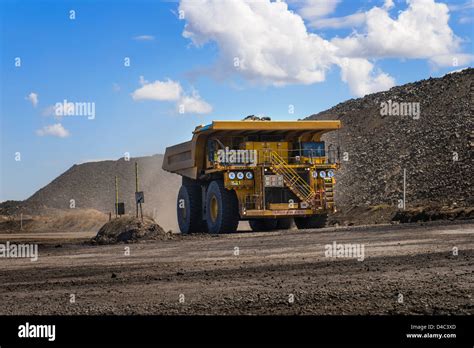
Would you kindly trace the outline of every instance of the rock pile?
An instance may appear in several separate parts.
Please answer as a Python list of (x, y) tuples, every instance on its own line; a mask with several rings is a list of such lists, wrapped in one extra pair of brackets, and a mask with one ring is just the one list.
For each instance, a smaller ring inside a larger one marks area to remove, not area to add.
[(144, 217), (143, 222), (141, 219), (130, 216), (123, 216), (111, 220), (101, 227), (97, 234), (92, 240), (93, 243), (102, 244), (131, 243), (143, 240), (166, 239), (171, 238), (171, 232), (167, 233), (152, 219), (148, 217)]
[(326, 111), (308, 117), (307, 119), (338, 119), (342, 121), (343, 128), (338, 132), (327, 133), (324, 139), (330, 143), (340, 144), (342, 165), (336, 177), (336, 201), (340, 207), (387, 204), (391, 206), (397, 206), (403, 197), (403, 172), (406, 168), (406, 206), (474, 206), (474, 184), (473, 155), (474, 135), (473, 131), (474, 91), (474, 69), (469, 68), (460, 72), (448, 74), (441, 78), (433, 78), (392, 88), (388, 91), (373, 94), (341, 103)]

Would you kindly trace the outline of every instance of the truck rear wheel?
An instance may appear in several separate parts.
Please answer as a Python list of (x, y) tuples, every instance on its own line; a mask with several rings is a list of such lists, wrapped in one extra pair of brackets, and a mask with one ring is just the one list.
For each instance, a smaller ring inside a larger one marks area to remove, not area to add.
[(252, 231), (257, 232), (267, 231), (276, 230), (278, 221), (275, 219), (251, 219), (253, 220), (249, 220), (249, 224), (252, 230)]
[(202, 218), (202, 198), (201, 187), (199, 184), (187, 182), (183, 183), (178, 193), (177, 204), (177, 212), (178, 222), (181, 233), (185, 234), (197, 232), (206, 232), (206, 226), (204, 221)]
[(309, 217), (295, 217), (294, 220), (296, 225), (298, 229), (310, 229), (321, 228), (325, 227), (327, 219), (327, 214), (320, 214)]
[(237, 229), (240, 218), (239, 214), (238, 201), (236, 194), (233, 190), (228, 190), (224, 187), (224, 183), (220, 180), (217, 180), (210, 183), (207, 190), (206, 199), (206, 216), (208, 231), (211, 233), (234, 233)]

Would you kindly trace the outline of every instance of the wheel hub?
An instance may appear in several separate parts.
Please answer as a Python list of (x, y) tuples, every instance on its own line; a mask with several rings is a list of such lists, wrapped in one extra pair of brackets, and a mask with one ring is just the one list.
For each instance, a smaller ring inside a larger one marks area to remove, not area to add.
[(218, 202), (218, 201), (216, 197), (217, 196), (212, 196), (210, 204), (210, 213), (211, 219), (214, 223), (217, 219), (219, 211)]

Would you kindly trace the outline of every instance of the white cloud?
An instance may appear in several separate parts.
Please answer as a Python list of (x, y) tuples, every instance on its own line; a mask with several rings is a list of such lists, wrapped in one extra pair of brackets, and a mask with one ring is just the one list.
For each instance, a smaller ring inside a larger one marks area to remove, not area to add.
[(187, 95), (183, 90), (179, 82), (173, 81), (169, 79), (166, 81), (160, 81), (158, 80), (151, 83), (142, 76), (139, 77), (139, 82), (142, 87), (139, 88), (132, 93), (132, 98), (135, 100), (152, 100), (176, 102), (176, 107), (179, 113), (194, 113), (201, 114), (210, 113), (212, 110), (212, 106), (202, 99), (199, 94), (198, 91), (193, 89), (191, 95)]
[(474, 1), (472, 0), (468, 0), (463, 3), (449, 4), (448, 5), (449, 9), (452, 11), (463, 11), (467, 10), (474, 9)]
[(140, 76), (140, 84), (143, 86), (132, 93), (132, 98), (135, 100), (150, 100), (169, 101), (173, 101), (178, 100), (180, 96), (182, 91), (180, 84), (169, 79), (166, 81), (157, 81), (150, 83), (144, 80), (143, 76)]
[(368, 60), (359, 58), (346, 58), (341, 66), (341, 77), (344, 82), (348, 83), (350, 90), (354, 95), (361, 96), (380, 91), (389, 89), (395, 85), (395, 80), (387, 74), (379, 72), (380, 73), (375, 73), (373, 64), (371, 64)]
[(190, 113), (205, 114), (212, 112), (213, 109), (212, 106), (203, 100), (201, 98), (197, 91), (193, 90), (192, 96), (185, 96), (187, 95), (182, 96), (177, 105), (178, 107), (178, 112), (186, 113)]
[(382, 8), (374, 7), (366, 13), (367, 19), (365, 33), (357, 33), (345, 38), (336, 38), (330, 41), (340, 48), (338, 54), (353, 57), (360, 57), (383, 58), (388, 57), (418, 59), (427, 59), (437, 64), (446, 60), (437, 58), (460, 53), (460, 39), (455, 36), (448, 23), (449, 19), (449, 10), (446, 4), (436, 3), (432, 0), (407, 0), (408, 8), (400, 13), (396, 19), (391, 18), (387, 10)]
[(48, 135), (62, 138), (67, 137), (70, 135), (69, 131), (63, 127), (60, 123), (57, 123), (52, 125), (46, 126), (36, 131), (37, 135), (42, 136), (48, 136)]
[[(449, 17), (448, 7), (433, 0), (406, 0), (408, 7), (392, 18), (389, 12), (394, 6), (393, 1), (386, 0), (381, 7), (374, 7), (366, 12), (360, 12), (338, 18), (324, 18), (335, 10), (338, 1), (290, 1), (295, 5), (297, 13), (290, 11), (287, 4), (283, 2), (244, 0), (237, 1), (201, 0), (181, 0), (179, 9), (184, 11), (186, 21), (183, 36), (199, 47), (214, 41), (219, 49), (219, 55), (213, 72), (222, 78), (237, 74), (252, 82), (280, 86), (288, 84), (311, 84), (324, 81), (326, 73), (331, 67), (340, 66), (342, 80), (347, 82), (352, 92), (358, 96), (392, 87), (395, 83), (393, 77), (376, 69), (373, 63), (376, 59), (390, 57), (405, 59), (426, 59), (437, 65), (447, 64), (448, 57), (458, 56), (459, 65), (467, 64), (473, 56), (460, 52), (460, 39), (455, 36), (448, 23)], [(337, 37), (327, 41), (317, 34), (307, 30), (302, 16), (315, 28), (362, 27), (347, 37)]]
[(191, 40), (195, 45), (200, 46), (210, 41), (216, 41), (220, 49), (220, 57), (218, 70), (225, 76), (233, 72), (243, 74), (247, 79), (277, 85), (284, 85), (290, 83), (299, 83), (308, 84), (324, 81), (326, 72), (332, 64), (333, 51), (335, 47), (317, 35), (308, 33), (301, 17), (289, 11), (286, 3), (282, 2), (258, 1), (207, 1), (183, 0), (180, 4), (180, 9), (186, 13), (186, 23), (183, 35)]
[(39, 101), (38, 96), (38, 94), (34, 92), (31, 92), (25, 99), (30, 101), (32, 103), (33, 107), (35, 107), (37, 106)]
[(460, 66), (465, 66), (469, 64), (469, 63), (473, 61), (473, 55), (469, 54), (456, 53), (452, 54), (438, 55), (430, 58), (430, 61), (435, 64), (435, 66), (453, 67)]
[(346, 28), (353, 27), (351, 28), (359, 27), (365, 24), (366, 20), (366, 13), (360, 12), (349, 15), (341, 17), (336, 17), (316, 19), (310, 22), (308, 26), (319, 29), (322, 28), (330, 28), (335, 29)]
[(297, 8), (297, 12), (302, 18), (310, 20), (317, 18), (324, 17), (334, 12), (337, 6), (342, 0), (289, 0), (286, 2), (291, 5), (295, 5)]
[[(183, 0), (180, 5), (180, 9), (186, 13), (186, 23), (183, 35), (191, 40), (196, 46), (200, 46), (210, 41), (216, 41), (220, 49), (220, 57), (217, 70), (227, 77), (232, 72), (241, 74), (249, 80), (257, 82), (279, 86), (290, 84), (310, 84), (324, 81), (326, 72), (333, 66), (341, 64), (341, 57), (337, 56), (338, 47), (332, 43), (313, 33), (308, 32), (301, 17), (290, 11), (285, 3), (264, 1), (256, 2), (251, 0), (243, 1), (214, 1), (198, 2), (194, 0)], [(350, 88), (355, 91), (372, 90), (377, 86), (385, 86), (387, 83), (376, 83), (378, 77), (372, 72), (364, 75), (369, 81), (360, 81), (364, 88)], [(233, 65), (238, 58), (238, 69)], [(348, 82), (356, 83), (352, 79), (347, 78)], [(365, 67), (373, 65), (368, 62)], [(225, 12), (225, 16), (219, 15)]]
[(393, 0), (385, 0), (384, 3), (383, 8), (386, 9), (390, 9), (394, 7), (394, 4)]
[(458, 21), (459, 24), (468, 24), (473, 22), (474, 18), (474, 17), (470, 16), (462, 16)]
[(150, 35), (141, 35), (139, 36), (135, 36), (133, 39), (137, 41), (152, 41), (156, 38), (154, 36)]

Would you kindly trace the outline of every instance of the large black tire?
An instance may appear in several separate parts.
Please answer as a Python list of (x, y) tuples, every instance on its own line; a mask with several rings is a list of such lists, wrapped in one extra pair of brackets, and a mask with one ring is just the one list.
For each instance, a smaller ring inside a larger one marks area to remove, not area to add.
[(327, 219), (327, 214), (320, 214), (309, 217), (295, 217), (294, 220), (296, 225), (298, 229), (312, 229), (321, 228), (325, 227)]
[(238, 201), (235, 191), (226, 189), (222, 180), (217, 180), (210, 183), (207, 190), (206, 199), (206, 218), (208, 231), (211, 233), (234, 233), (237, 229), (240, 218), (239, 212)]
[(249, 220), (249, 224), (252, 230), (252, 231), (257, 232), (269, 231), (277, 229), (278, 220), (274, 219), (251, 219), (253, 220)]
[(292, 226), (293, 219), (291, 218), (281, 218), (277, 220), (277, 224), (276, 229), (281, 230), (286, 230), (291, 228)]
[(199, 232), (206, 232), (207, 227), (202, 217), (203, 212), (202, 207), (202, 198), (201, 187), (198, 183), (184, 182), (179, 191), (177, 201), (177, 211), (178, 223), (181, 233), (185, 234)]

